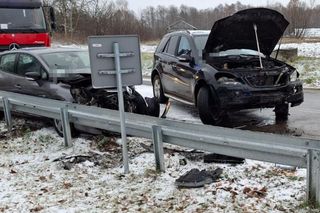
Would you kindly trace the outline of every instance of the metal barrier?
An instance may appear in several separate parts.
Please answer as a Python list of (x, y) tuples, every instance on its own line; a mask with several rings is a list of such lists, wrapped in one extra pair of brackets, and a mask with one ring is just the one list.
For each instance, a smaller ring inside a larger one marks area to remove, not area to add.
[[(320, 203), (320, 141), (316, 140), (304, 139), (271, 134), (254, 132), (195, 124), (160, 119), (152, 117), (129, 113), (126, 113), (126, 129), (128, 134), (135, 136), (153, 139), (156, 164), (157, 170), (164, 171), (163, 142), (180, 146), (237, 157), (296, 166), (300, 167), (307, 168), (307, 200), (314, 203)], [(120, 123), (119, 112), (106, 109), (75, 104), (42, 98), (0, 91), (0, 106), (2, 106), (9, 131), (12, 126), (11, 111), (23, 112), (54, 119), (61, 119), (63, 122), (65, 146), (72, 146), (70, 127), (69, 122), (92, 127), (111, 131), (120, 132)]]

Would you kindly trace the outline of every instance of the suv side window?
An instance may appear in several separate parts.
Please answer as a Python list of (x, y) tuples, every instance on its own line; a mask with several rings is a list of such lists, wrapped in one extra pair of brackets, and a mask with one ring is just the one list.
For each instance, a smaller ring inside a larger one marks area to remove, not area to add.
[(170, 40), (169, 38), (163, 50), (164, 53), (168, 53), (168, 50), (171, 38)]
[(164, 50), (168, 43), (168, 39), (169, 41), (168, 37), (164, 37), (159, 44), (155, 52), (157, 53), (162, 52), (164, 52)]
[(20, 54), (18, 61), (17, 70), (17, 74), (23, 76), (25, 76), (25, 73), (30, 72), (36, 72), (41, 74), (41, 69), (42, 67), (40, 63), (37, 59), (30, 55), (26, 54)]
[(191, 53), (191, 49), (188, 39), (184, 36), (182, 36), (180, 40), (179, 47), (177, 52), (177, 56), (180, 56), (184, 54), (189, 54)]
[(168, 48), (166, 52), (169, 54), (174, 56), (175, 55), (176, 55), (177, 44), (178, 42), (179, 36), (172, 36), (170, 40)]
[(7, 54), (2, 56), (0, 62), (0, 70), (2, 70), (2, 71), (14, 74), (15, 62), (16, 56), (15, 52), (14, 54), (10, 53), (12, 54)]

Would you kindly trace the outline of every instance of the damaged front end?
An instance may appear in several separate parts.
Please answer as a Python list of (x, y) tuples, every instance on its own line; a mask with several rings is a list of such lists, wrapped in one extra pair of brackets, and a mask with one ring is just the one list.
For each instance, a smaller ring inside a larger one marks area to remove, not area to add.
[(284, 103), (290, 103), (292, 107), (299, 105), (304, 101), (302, 83), (299, 79), (299, 74), (294, 68), (282, 62), (272, 59), (263, 59), (262, 61), (264, 68), (260, 69), (260, 63), (258, 58), (253, 56), (246, 56), (246, 58), (239, 57), (231, 59), (227, 57), (225, 58), (213, 59), (209, 64), (219, 71), (215, 75), (216, 86), (215, 90), (219, 98), (221, 107), (225, 109), (232, 109), (236, 110), (252, 108), (271, 108)]
[[(94, 106), (114, 110), (118, 110), (118, 96), (116, 88), (100, 89), (96, 89), (92, 87), (91, 80), (91, 76), (79, 75), (72, 78), (62, 80), (62, 82), (70, 85), (70, 92), (73, 98), (75, 103), (90, 106)], [(126, 87), (123, 93), (125, 111), (133, 113), (153, 116), (158, 117), (160, 109), (159, 103), (153, 98), (144, 98), (136, 91), (134, 87)]]
[(219, 101), (221, 108), (229, 110), (237, 110), (253, 108), (271, 108), (279, 106), (284, 109), (286, 105), (296, 106), (301, 104), (304, 100), (302, 83), (299, 79), (299, 74), (296, 69), (285, 63), (269, 57), (285, 31), (289, 23), (284, 16), (276, 11), (264, 8), (254, 8), (237, 12), (233, 15), (220, 20), (215, 23), (211, 31), (203, 53), (203, 60), (216, 71), (212, 85), (213, 93)]

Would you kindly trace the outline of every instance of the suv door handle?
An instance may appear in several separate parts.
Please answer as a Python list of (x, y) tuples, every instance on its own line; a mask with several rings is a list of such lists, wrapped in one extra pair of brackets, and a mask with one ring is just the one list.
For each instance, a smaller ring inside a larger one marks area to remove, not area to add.
[(15, 87), (19, 89), (21, 89), (22, 88), (20, 84), (16, 84)]

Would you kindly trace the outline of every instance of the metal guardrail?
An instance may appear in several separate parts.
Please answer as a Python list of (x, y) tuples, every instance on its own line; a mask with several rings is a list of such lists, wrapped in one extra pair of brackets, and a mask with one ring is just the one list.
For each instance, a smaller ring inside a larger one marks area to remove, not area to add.
[[(156, 164), (157, 170), (164, 171), (163, 142), (180, 146), (237, 157), (296, 166), (300, 167), (307, 168), (307, 200), (314, 203), (320, 203), (320, 141), (316, 140), (296, 138), (264, 133), (260, 133), (241, 130), (187, 123), (162, 119), (130, 113), (126, 113), (126, 130), (129, 135), (153, 139)], [(11, 113), (13, 111), (28, 113), (54, 119), (60, 119), (63, 121), (65, 146), (72, 146), (70, 127), (69, 122), (92, 127), (111, 131), (120, 132), (120, 123), (119, 112), (106, 109), (75, 104), (59, 101), (0, 91), (0, 105), (3, 108), (7, 125), (10, 131), (12, 126)]]

